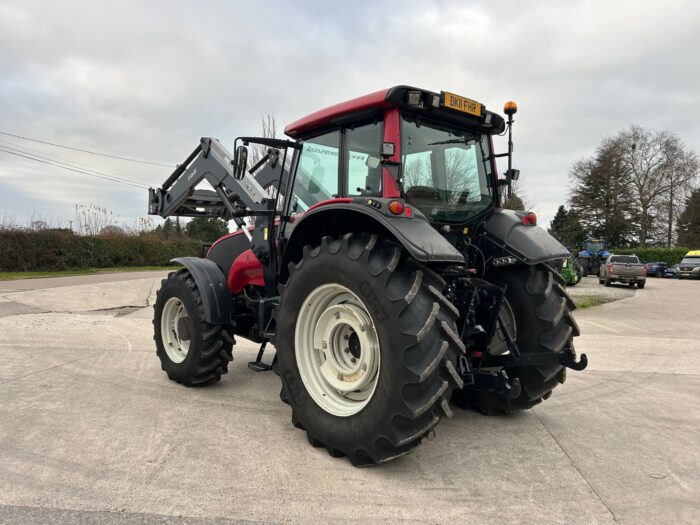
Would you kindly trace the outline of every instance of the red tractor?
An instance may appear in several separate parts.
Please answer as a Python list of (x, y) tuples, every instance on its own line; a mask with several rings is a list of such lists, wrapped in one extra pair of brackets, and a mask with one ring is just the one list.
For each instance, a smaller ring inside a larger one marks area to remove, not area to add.
[[(572, 340), (579, 332), (571, 313), (574, 307), (553, 264), (569, 254), (565, 248), (537, 225), (534, 213), (504, 210), (499, 205), (519, 171), (511, 169), (513, 102), (506, 103), (507, 121), (478, 102), (450, 93), (397, 86), (326, 108), (286, 126), (286, 139), (238, 137), (232, 154), (215, 139), (205, 138), (159, 189), (149, 189), (149, 214), (218, 217), (236, 222), (238, 230), (216, 241), (203, 258), (189, 257), (174, 259), (184, 267), (163, 281), (154, 308), (155, 343), (162, 367), (170, 379), (190, 387), (219, 381), (232, 359), (236, 335), (261, 344), (257, 359), (248, 366), (255, 371), (275, 370), (282, 382), (280, 398), (291, 406), (293, 425), (305, 431), (312, 446), (325, 447), (331, 456), (347, 456), (354, 465), (381, 463), (410, 452), (433, 430), (442, 417), (452, 415), (450, 402), (461, 407), (472, 406), (487, 414), (527, 409), (548, 398), (555, 387), (566, 379), (566, 367), (581, 370), (586, 366), (585, 354), (577, 362)], [(264, 145), (268, 153), (252, 167), (247, 160), (249, 144)], [(509, 132), (508, 153), (494, 154), (492, 136)], [(273, 342), (276, 353), (270, 365), (262, 361), (266, 343)], [(504, 178), (497, 173), (496, 157), (509, 158)], [(194, 189), (205, 179), (215, 191)]]

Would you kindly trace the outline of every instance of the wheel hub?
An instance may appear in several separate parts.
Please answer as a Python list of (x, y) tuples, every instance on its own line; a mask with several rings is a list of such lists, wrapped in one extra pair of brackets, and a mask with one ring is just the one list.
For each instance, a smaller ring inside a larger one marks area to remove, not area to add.
[(378, 378), (380, 355), (379, 339), (370, 315), (361, 300), (351, 291), (341, 285), (329, 284), (320, 286), (310, 293), (300, 311), (297, 320), (295, 343), (297, 363), (302, 380), (308, 392), (321, 408), (332, 414), (346, 417), (356, 413), (366, 406), (375, 390)]
[(166, 301), (161, 314), (160, 333), (165, 351), (169, 359), (176, 363), (181, 363), (187, 356), (189, 349), (191, 335), (190, 331), (189, 318), (183, 302), (178, 297), (171, 297)]

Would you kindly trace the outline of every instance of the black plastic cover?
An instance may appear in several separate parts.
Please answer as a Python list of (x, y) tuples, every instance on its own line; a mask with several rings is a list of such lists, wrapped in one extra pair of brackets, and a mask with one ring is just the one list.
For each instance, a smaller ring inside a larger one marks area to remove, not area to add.
[(204, 309), (205, 319), (209, 324), (230, 324), (233, 302), (227, 286), (226, 278), (221, 269), (214, 261), (195, 257), (182, 257), (173, 259), (170, 261), (181, 264), (187, 268), (191, 274), (201, 295)]
[(289, 243), (292, 248), (297, 244), (301, 246), (306, 243), (309, 235), (321, 236), (340, 232), (353, 231), (358, 221), (358, 216), (368, 219), (393, 235), (417, 261), (429, 263), (464, 263), (464, 257), (446, 238), (433, 228), (427, 220), (417, 213), (412, 218), (394, 217), (382, 213), (373, 207), (356, 203), (345, 203), (341, 206), (329, 204), (307, 212), (295, 225)]
[(569, 252), (562, 244), (543, 229), (537, 226), (523, 224), (522, 216), (524, 213), (511, 210), (497, 209), (484, 225), (486, 239), (490, 240), (500, 247), (510, 252), (528, 264), (535, 264), (554, 259), (568, 257)]

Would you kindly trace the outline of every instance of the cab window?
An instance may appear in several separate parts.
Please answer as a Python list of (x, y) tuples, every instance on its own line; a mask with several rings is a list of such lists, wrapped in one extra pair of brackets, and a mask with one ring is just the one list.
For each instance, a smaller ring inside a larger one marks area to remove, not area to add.
[(294, 182), (292, 207), (294, 212), (302, 212), (319, 202), (333, 198), (338, 195), (340, 135), (340, 131), (334, 131), (308, 140), (303, 143), (296, 175)]
[(380, 163), (380, 151), (382, 136), (381, 124), (373, 123), (353, 128), (348, 128), (345, 132), (345, 136), (347, 155), (345, 162), (348, 183), (347, 188), (347, 196), (382, 196), (382, 169)]

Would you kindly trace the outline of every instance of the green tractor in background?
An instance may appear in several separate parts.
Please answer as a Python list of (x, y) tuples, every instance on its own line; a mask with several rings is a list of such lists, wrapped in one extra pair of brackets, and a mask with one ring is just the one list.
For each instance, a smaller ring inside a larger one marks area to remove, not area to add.
[(570, 254), (567, 258), (563, 259), (559, 273), (564, 279), (567, 286), (574, 286), (580, 282), (582, 277), (582, 270), (580, 266), (576, 264), (574, 257)]

